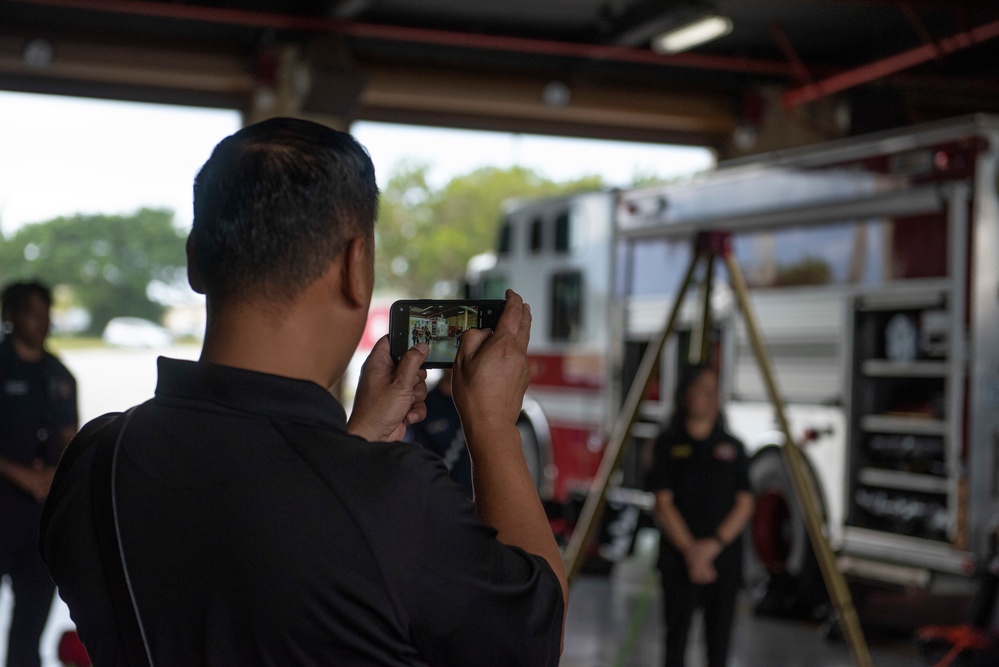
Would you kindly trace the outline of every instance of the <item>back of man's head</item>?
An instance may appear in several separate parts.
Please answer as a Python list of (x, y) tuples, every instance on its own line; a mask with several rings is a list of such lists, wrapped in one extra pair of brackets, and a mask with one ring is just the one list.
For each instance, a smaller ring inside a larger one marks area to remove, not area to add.
[(219, 143), (194, 182), (194, 219), (191, 234), (191, 267), (206, 295), (219, 299), (249, 295), (290, 299), (320, 276), (343, 251), (348, 240), (360, 236), (371, 238), (377, 213), (378, 193), (372, 162), (365, 149), (350, 135), (309, 121), (277, 117), (244, 128)]

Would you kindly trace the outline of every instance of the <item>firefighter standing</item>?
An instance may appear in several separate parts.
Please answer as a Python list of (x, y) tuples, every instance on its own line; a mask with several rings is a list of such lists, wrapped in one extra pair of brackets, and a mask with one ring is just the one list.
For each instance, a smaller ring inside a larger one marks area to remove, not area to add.
[(689, 367), (678, 383), (673, 413), (670, 422), (654, 443), (653, 461), (648, 480), (649, 490), (655, 493), (655, 519), (663, 534), (658, 565), (661, 572), (666, 630), (665, 663), (667, 667), (683, 665), (691, 619), (696, 608), (703, 608), (705, 639), (709, 667), (720, 667), (726, 664), (736, 599), (742, 576), (741, 532), (753, 512), (753, 497), (749, 488), (747, 460), (742, 444), (725, 430), (719, 407), (717, 373), (708, 366)]

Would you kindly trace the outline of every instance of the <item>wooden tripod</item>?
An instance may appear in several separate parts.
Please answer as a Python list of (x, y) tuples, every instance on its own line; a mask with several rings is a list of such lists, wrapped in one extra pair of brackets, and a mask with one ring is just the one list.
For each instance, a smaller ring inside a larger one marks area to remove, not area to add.
[(692, 282), (699, 260), (706, 264), (701, 317), (698, 329), (701, 359), (706, 358), (710, 329), (710, 303), (712, 274), (715, 259), (720, 257), (724, 262), (770, 402), (785, 440), (781, 449), (797, 502), (803, 514), (806, 530), (846, 641), (858, 667), (870, 667), (872, 662), (846, 582), (836, 564), (835, 557), (823, 531), (823, 521), (814, 484), (806, 469), (807, 461), (791, 434), (781, 398), (776, 385), (769, 356), (763, 344), (748, 297), (748, 291), (743, 274), (731, 251), (729, 233), (707, 232), (698, 235), (693, 256), (663, 329), (646, 350), (612, 431), (600, 466), (589, 491), (578, 522), (563, 555), (570, 584), (581, 570), (586, 547), (593, 538), (603, 514), (610, 482), (624, 455), (631, 431), (637, 418), (647, 383), (658, 365), (668, 336), (673, 332), (683, 300)]

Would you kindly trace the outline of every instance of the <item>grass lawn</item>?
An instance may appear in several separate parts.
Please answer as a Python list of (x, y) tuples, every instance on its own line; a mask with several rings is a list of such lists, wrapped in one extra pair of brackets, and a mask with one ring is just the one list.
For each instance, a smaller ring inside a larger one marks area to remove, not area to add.
[[(83, 350), (90, 349), (111, 348), (111, 346), (106, 345), (99, 336), (57, 336), (53, 335), (48, 337), (46, 341), (46, 346), (52, 353), (57, 355), (64, 351), (71, 350)], [(201, 342), (193, 337), (186, 337), (174, 341), (174, 346), (200, 346)]]
[(93, 349), (106, 347), (101, 338), (96, 336), (90, 337), (68, 336), (49, 336), (46, 342), (46, 346), (52, 353), (57, 354), (65, 350)]

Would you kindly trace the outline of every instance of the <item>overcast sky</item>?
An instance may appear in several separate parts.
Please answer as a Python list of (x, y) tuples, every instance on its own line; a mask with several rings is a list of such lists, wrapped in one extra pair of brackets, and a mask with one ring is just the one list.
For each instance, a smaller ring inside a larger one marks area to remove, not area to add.
[[(0, 92), (0, 226), (6, 235), (26, 223), (77, 213), (127, 213), (143, 206), (173, 208), (179, 226), (190, 226), (192, 180), (216, 143), (239, 128), (240, 118), (236, 111), (215, 110)], [(439, 187), (455, 176), (482, 166), (507, 167), (518, 163), (554, 180), (568, 180), (588, 174), (600, 174), (609, 185), (625, 185), (637, 174), (679, 175), (705, 169), (713, 164), (713, 156), (707, 149), (390, 125), (357, 121), (350, 129), (371, 153), (381, 186), (401, 160), (417, 160), (431, 163), (431, 184)]]

